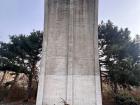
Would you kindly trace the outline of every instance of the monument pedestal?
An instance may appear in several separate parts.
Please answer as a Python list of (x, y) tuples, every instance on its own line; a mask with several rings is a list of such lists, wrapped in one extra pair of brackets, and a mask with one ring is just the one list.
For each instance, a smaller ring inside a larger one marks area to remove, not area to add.
[(41, 66), (41, 70), (40, 74), (38, 92), (36, 105), (63, 105), (62, 101), (64, 100), (70, 105), (102, 105), (101, 94), (99, 65), (98, 58), (98, 19), (98, 0), (45, 0), (45, 28), (44, 33), (43, 50), (43, 54)]

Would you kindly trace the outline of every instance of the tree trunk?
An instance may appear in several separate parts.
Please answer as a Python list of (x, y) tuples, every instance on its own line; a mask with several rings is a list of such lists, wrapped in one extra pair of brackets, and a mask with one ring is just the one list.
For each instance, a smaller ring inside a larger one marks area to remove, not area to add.
[(35, 71), (36, 67), (35, 63), (32, 64), (31, 73), (29, 75), (28, 88), (28, 94), (27, 99), (28, 97), (27, 102), (30, 98), (31, 100), (32, 94), (32, 84), (33, 78), (35, 74)]
[(27, 96), (28, 99), (27, 100), (31, 99), (32, 91), (32, 76), (33, 78), (32, 74), (32, 72), (29, 76), (28, 87), (28, 98)]
[(114, 93), (117, 93), (118, 92), (117, 83), (114, 83)]
[(112, 82), (110, 80), (110, 84), (109, 84), (113, 92), (114, 92), (114, 87)]
[(32, 64), (31, 71), (28, 78), (28, 88), (27, 93), (28, 91), (27, 95), (27, 99), (24, 101), (29, 101), (32, 97), (32, 86), (33, 88), (32, 84), (34, 76), (35, 76), (36, 64), (34, 61)]

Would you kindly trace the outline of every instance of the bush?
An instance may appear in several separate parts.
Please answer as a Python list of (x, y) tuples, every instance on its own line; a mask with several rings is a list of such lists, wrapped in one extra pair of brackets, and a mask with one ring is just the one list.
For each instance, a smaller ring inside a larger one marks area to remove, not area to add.
[(116, 104), (119, 105), (139, 105), (137, 101), (136, 101), (134, 97), (126, 93), (119, 93), (115, 95)]
[(140, 104), (140, 96), (138, 97), (136, 97), (137, 102)]

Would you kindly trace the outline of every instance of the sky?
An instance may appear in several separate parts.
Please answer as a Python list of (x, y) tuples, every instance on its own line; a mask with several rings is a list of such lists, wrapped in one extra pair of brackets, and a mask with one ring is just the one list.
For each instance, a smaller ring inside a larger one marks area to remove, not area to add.
[[(44, 16), (44, 0), (0, 0), (0, 41), (4, 41), (5, 42), (9, 41), (9, 35), (29, 34), (31, 32), (34, 30), (43, 30)], [(128, 27), (131, 32), (131, 36), (133, 39), (136, 34), (140, 34), (140, 0), (99, 0), (99, 23), (100, 23), (102, 19), (105, 23), (108, 20), (110, 20), (116, 25), (120, 27), (124, 28)]]

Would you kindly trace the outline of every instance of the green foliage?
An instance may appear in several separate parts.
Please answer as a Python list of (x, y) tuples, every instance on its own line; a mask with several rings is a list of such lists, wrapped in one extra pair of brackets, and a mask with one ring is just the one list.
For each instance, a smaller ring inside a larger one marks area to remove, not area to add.
[(29, 79), (28, 82), (28, 94), (31, 94), (32, 81), (34, 78), (37, 82), (38, 70), (37, 64), (39, 60), (40, 62), (42, 47), (43, 33), (39, 31), (35, 31), (37, 32), (33, 32), (29, 35), (21, 35), (15, 36), (17, 35), (10, 36), (10, 42), (8, 43), (0, 43), (0, 70), (3, 71), (13, 71), (17, 73), (15, 74), (22, 73), (23, 73), (27, 75)]
[(134, 41), (130, 40), (130, 32), (127, 28), (125, 29), (120, 29), (116, 26), (110, 21), (106, 22), (108, 23), (101, 23), (98, 28), (99, 36), (99, 41), (100, 61), (100, 65), (104, 67), (108, 70), (109, 70), (109, 78), (111, 82), (116, 86), (113, 87), (117, 88), (117, 85), (121, 86), (124, 88), (128, 88), (131, 86), (136, 86), (140, 85), (140, 77), (137, 75), (140, 75), (140, 67), (137, 63), (138, 59), (138, 49)]
[(138, 103), (140, 105), (140, 96), (136, 96), (135, 99)]
[(112, 22), (108, 21), (107, 23), (103, 23), (103, 22), (99, 25), (98, 29), (99, 35), (99, 45), (100, 53), (100, 57), (105, 57), (105, 59), (101, 61), (104, 64), (108, 67), (113, 64), (120, 60), (124, 59), (129, 56), (129, 53), (127, 52), (128, 48), (131, 43), (129, 35), (130, 33), (128, 29), (120, 29), (116, 26), (114, 26)]
[(132, 96), (127, 93), (119, 93), (115, 95), (115, 98), (117, 105), (140, 105), (138, 103), (133, 96)]
[(121, 61), (116, 64), (113, 64), (111, 68), (110, 66), (110, 69), (109, 74), (110, 80), (118, 84), (124, 86), (122, 87), (127, 88), (127, 86), (131, 85), (132, 86), (139, 86), (140, 84), (139, 85), (140, 81), (140, 76), (139, 78), (140, 72), (140, 67), (139, 65), (135, 65), (131, 63), (133, 62), (129, 60), (123, 60), (125, 61)]
[(2, 43), (1, 41), (0, 46), (0, 70), (3, 71), (7, 70), (7, 71), (22, 72), (25, 70), (24, 66), (20, 63), (16, 63), (18, 62), (16, 56), (13, 52), (15, 50), (11, 49), (11, 45), (6, 43)]
[(42, 36), (43, 36), (41, 32), (39, 31), (35, 32), (33, 32), (29, 35), (20, 35), (18, 36), (14, 35), (10, 37), (10, 41), (9, 43), (5, 43), (1, 42), (0, 45), (0, 69), (1, 71), (6, 70), (13, 71), (21, 73), (24, 72), (25, 74), (29, 74), (30, 70), (31, 72), (32, 65), (37, 63), (40, 59), (40, 53), (42, 49)]

